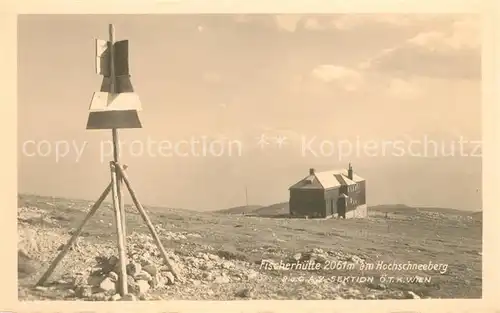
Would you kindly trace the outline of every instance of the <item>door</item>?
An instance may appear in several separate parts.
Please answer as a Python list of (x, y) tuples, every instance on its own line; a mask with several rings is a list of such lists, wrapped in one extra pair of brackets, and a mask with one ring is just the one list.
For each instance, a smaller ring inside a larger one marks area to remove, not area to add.
[(339, 217), (345, 218), (346, 208), (346, 199), (344, 197), (340, 197), (342, 198), (338, 199), (338, 203), (337, 207), (338, 211), (338, 217), (341, 218)]
[(333, 215), (334, 213), (334, 206), (335, 204), (334, 199), (331, 199), (330, 202), (330, 215)]

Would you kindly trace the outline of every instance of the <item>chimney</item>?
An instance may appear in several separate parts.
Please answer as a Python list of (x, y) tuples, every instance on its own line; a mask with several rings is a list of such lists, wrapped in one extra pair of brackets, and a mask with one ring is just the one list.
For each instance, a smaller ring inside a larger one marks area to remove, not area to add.
[(315, 169), (314, 168), (310, 168), (309, 171), (309, 175), (314, 175), (315, 173)]
[(351, 163), (349, 163), (348, 174), (348, 178), (352, 180), (353, 178), (353, 171)]

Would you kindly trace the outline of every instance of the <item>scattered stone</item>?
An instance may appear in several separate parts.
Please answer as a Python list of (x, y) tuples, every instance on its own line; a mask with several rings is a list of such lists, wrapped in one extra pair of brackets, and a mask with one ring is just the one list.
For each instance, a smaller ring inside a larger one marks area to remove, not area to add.
[(113, 295), (108, 299), (111, 301), (119, 301), (121, 299), (121, 295), (117, 293)]
[(252, 280), (258, 277), (259, 274), (260, 273), (254, 270), (250, 269), (246, 274), (246, 276), (248, 280)]
[(212, 281), (214, 278), (211, 272), (205, 272), (202, 274), (202, 278), (208, 281)]
[(149, 282), (146, 280), (140, 280), (136, 281), (137, 286), (138, 286), (137, 290), (139, 295), (147, 293), (150, 288)]
[(120, 279), (119, 278), (118, 274), (114, 272), (110, 272), (108, 275), (108, 278), (112, 279), (111, 280), (111, 281), (116, 282)]
[(127, 288), (129, 293), (136, 295), (140, 293), (139, 287), (136, 281), (132, 281), (134, 282), (129, 282)]
[(360, 264), (364, 262), (364, 260), (357, 256), (356, 255), (352, 255), (351, 257), (351, 261), (356, 264)]
[(108, 293), (112, 293), (116, 292), (116, 285), (114, 281), (110, 278), (108, 278), (110, 277), (106, 278), (100, 283), (99, 288), (102, 292)]
[(106, 301), (107, 299), (107, 295), (103, 292), (98, 292), (100, 293), (95, 293), (90, 296), (90, 300), (95, 301)]
[(219, 256), (212, 254), (208, 254), (209, 259), (213, 261), (216, 261), (220, 259)]
[(164, 274), (167, 281), (166, 282), (167, 284), (172, 285), (175, 283), (175, 279), (174, 275), (170, 272), (165, 272)]
[(296, 261), (300, 261), (302, 259), (302, 255), (301, 253), (297, 253), (293, 255), (292, 259)]
[(133, 277), (141, 272), (142, 268), (140, 263), (135, 262), (131, 262), (126, 266), (127, 274)]
[(143, 266), (143, 271), (144, 271), (154, 277), (155, 276), (157, 275), (158, 271), (157, 267), (156, 266), (152, 264), (148, 264), (148, 265)]
[(387, 288), (387, 286), (386, 285), (381, 283), (377, 284), (373, 283), (369, 283), (371, 284), (368, 284), (368, 287), (372, 289), (379, 290), (386, 290)]
[(89, 276), (87, 280), (87, 285), (94, 287), (99, 286), (101, 282), (102, 282), (104, 278), (100, 276), (96, 276), (92, 275), (93, 276)]
[(80, 275), (80, 274), (72, 278), (72, 282), (71, 282), (73, 287), (76, 288), (76, 287), (86, 285), (86, 282), (87, 280), (84, 275)]
[(408, 299), (422, 299), (417, 294), (412, 291), (406, 291), (405, 293), (405, 297)]
[(148, 301), (150, 299), (149, 295), (145, 294), (140, 294), (142, 295), (139, 295), (138, 299), (141, 301)]
[(201, 264), (199, 268), (202, 270), (212, 270), (214, 267), (214, 263), (210, 261), (208, 261), (206, 262)]
[(80, 298), (88, 298), (92, 296), (92, 286), (84, 285), (80, 286), (78, 286), (75, 290), (75, 295)]
[(235, 267), (234, 263), (233, 263), (229, 261), (224, 261), (222, 264), (222, 268), (227, 269), (231, 269)]
[(43, 286), (37, 286), (36, 285), (35, 290), (40, 291), (42, 291), (43, 292), (48, 290), (48, 288)]
[(319, 248), (315, 248), (311, 251), (314, 253), (319, 254), (324, 254), (324, 250)]
[(119, 258), (113, 255), (114, 256), (111, 256), (104, 261), (106, 261), (105, 264), (103, 264), (102, 268), (103, 272), (109, 272), (114, 270), (118, 265), (119, 268), (120, 261), (119, 263)]
[(194, 286), (199, 286), (203, 283), (199, 280), (193, 280), (192, 282)]
[(225, 284), (230, 282), (230, 278), (226, 276), (219, 276), (215, 278), (214, 283), (221, 284)]
[(236, 290), (235, 296), (241, 298), (251, 298), (252, 296), (252, 291), (248, 288), (243, 288), (237, 291)]
[(320, 254), (316, 254), (318, 255), (314, 255), (314, 258), (315, 262), (323, 264), (327, 262), (328, 260), (328, 256), (326, 255)]
[(160, 275), (155, 275), (149, 283), (152, 289), (160, 288), (165, 286), (166, 282), (164, 278)]
[(147, 272), (143, 270), (141, 272), (134, 276), (134, 278), (136, 281), (140, 280), (144, 280), (149, 282), (150, 281), (152, 280), (152, 275)]
[(123, 296), (119, 301), (137, 301), (136, 297), (132, 294), (127, 294)]

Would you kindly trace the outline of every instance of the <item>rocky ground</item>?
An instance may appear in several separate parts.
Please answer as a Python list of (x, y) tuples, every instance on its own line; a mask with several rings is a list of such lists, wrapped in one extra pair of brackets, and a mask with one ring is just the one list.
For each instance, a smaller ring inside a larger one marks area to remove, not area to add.
[[(84, 232), (58, 267), (46, 286), (33, 288), (34, 284), (70, 237), (73, 230), (83, 217), (91, 204), (65, 200), (27, 197), (21, 200), (18, 212), (19, 258), (19, 300), (43, 299), (101, 301), (176, 299), (180, 300), (289, 299), (399, 299), (468, 298), (481, 296), (481, 222), (468, 217), (448, 217), (426, 212), (420, 215), (404, 216), (392, 216), (392, 225), (383, 217), (371, 217), (363, 221), (312, 221), (219, 216), (178, 211), (151, 210), (150, 214), (170, 258), (181, 279), (177, 279), (165, 264), (153, 240), (137, 215), (129, 209), (128, 220), (127, 253), (128, 257), (127, 274), (128, 295), (122, 298), (117, 294), (119, 270), (112, 212), (105, 206), (87, 225)], [(421, 264), (448, 264), (446, 272), (423, 270), (390, 271), (371, 268), (367, 265), (382, 262), (403, 264), (409, 262)], [(417, 240), (401, 230), (411, 226), (422, 237)]]

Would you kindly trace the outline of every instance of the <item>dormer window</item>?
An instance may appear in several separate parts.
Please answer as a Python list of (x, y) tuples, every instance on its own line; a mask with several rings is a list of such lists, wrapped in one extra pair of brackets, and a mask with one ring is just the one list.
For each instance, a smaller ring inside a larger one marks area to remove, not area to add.
[(312, 184), (314, 180), (314, 179), (313, 175), (312, 177), (309, 177), (305, 179), (305, 183), (308, 184)]

